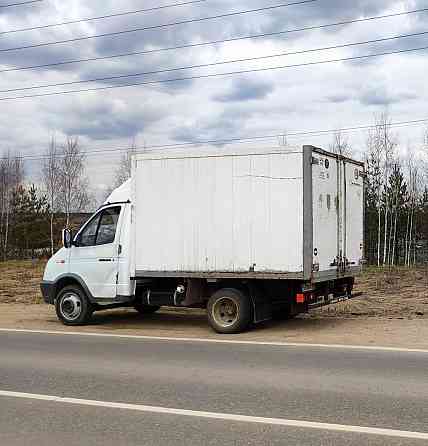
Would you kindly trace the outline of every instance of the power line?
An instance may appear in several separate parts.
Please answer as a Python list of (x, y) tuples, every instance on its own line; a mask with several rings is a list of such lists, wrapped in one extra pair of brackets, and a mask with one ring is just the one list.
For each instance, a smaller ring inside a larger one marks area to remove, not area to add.
[(104, 77), (58, 83), (37, 85), (1, 90), (0, 93), (6, 93), (29, 90), (81, 84), (86, 83), (120, 79), (132, 77), (137, 77), (146, 75), (159, 74), (177, 71), (216, 66), (242, 62), (261, 60), (287, 56), (296, 55), (329, 50), (345, 48), (389, 41), (405, 38), (420, 36), (428, 34), (428, 30), (422, 32), (399, 35), (357, 42), (336, 45), (296, 51), (277, 53), (270, 55), (258, 56), (221, 61), (203, 64), (199, 64), (187, 66), (149, 71)]
[(4, 8), (11, 7), (19, 6), (32, 4), (44, 1), (45, 0), (30, 0), (26, 1), (17, 3), (12, 3), (8, 4), (0, 5), (0, 8)]
[(87, 18), (78, 19), (49, 24), (30, 27), (17, 29), (13, 30), (1, 31), (0, 35), (2, 35), (22, 32), (29, 31), (38, 30), (67, 25), (100, 20), (111, 18), (119, 17), (144, 13), (167, 9), (169, 8), (176, 7), (185, 6), (193, 4), (206, 2), (208, 0), (192, 0), (183, 2), (175, 3), (154, 7), (122, 12)]
[(102, 56), (64, 61), (45, 64), (11, 68), (0, 70), (0, 73), (11, 72), (58, 66), (103, 60), (132, 56), (149, 54), (167, 51), (205, 46), (251, 39), (276, 36), (298, 32), (314, 30), (340, 26), (357, 23), (395, 17), (428, 11), (428, 7), (414, 10), (403, 12), (351, 20), (314, 26), (293, 29), (275, 32), (256, 34), (245, 36), (197, 43), (139, 51), (120, 53), (107, 56)]
[(186, 24), (201, 22), (209, 20), (219, 19), (251, 13), (255, 13), (297, 5), (313, 3), (319, 0), (300, 0), (294, 2), (247, 10), (231, 12), (217, 15), (184, 20), (157, 25), (153, 25), (144, 27), (99, 34), (90, 36), (86, 36), (37, 44), (28, 45), (17, 47), (0, 49), (0, 52), (7, 52), (35, 48), (86, 40), (110, 36), (114, 36), (141, 31), (157, 29)]
[(67, 94), (106, 90), (130, 87), (137, 86), (152, 85), (192, 80), (231, 76), (243, 74), (254, 73), (301, 67), (303, 67), (356, 60), (361, 60), (389, 55), (406, 53), (420, 51), (428, 49), (428, 45), (423, 47), (412, 48), (372, 54), (342, 58), (332, 59), (320, 61), (286, 65), (272, 67), (252, 69), (210, 74), (189, 76), (185, 77), (160, 80), (145, 81), (139, 82), (90, 88), (35, 94), (10, 97), (0, 97), (0, 101), (4, 101), (20, 99), (33, 98), (52, 96)]
[[(184, 147), (213, 144), (224, 144), (231, 143), (250, 142), (254, 141), (280, 138), (286, 136), (288, 137), (313, 136), (328, 134), (339, 132), (347, 132), (369, 130), (378, 127), (378, 125), (364, 125), (345, 127), (337, 129), (328, 129), (305, 131), (298, 131), (283, 133), (245, 137), (203, 140), (189, 142), (170, 144), (163, 144), (146, 146), (141, 148), (127, 147), (104, 149), (96, 149), (81, 151), (86, 155), (95, 155), (107, 153), (118, 153), (130, 151), (135, 149), (140, 152), (148, 152), (163, 149), (181, 149)], [(413, 120), (392, 122), (386, 125), (391, 128), (408, 126), (426, 123), (428, 122), (428, 118)], [(34, 155), (25, 155), (18, 157), (26, 160), (33, 161), (42, 160), (48, 158), (48, 155), (40, 154)], [(8, 158), (2, 157), (3, 161)]]

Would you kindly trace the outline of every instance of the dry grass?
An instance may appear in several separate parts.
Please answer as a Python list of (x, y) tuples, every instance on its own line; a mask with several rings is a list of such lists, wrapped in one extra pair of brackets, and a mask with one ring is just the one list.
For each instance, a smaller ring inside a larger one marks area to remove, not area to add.
[(378, 317), (399, 319), (428, 318), (428, 268), (406, 268), (402, 267), (388, 268), (379, 268), (369, 267), (356, 281), (355, 292), (363, 292), (363, 295), (358, 298), (320, 309), (313, 312), (313, 316), (332, 317)]
[[(309, 317), (356, 318), (363, 318), (372, 317), (398, 319), (428, 318), (428, 268), (406, 269), (408, 268), (380, 269), (368, 267), (361, 277), (357, 278), (355, 292), (362, 291), (363, 295), (358, 298), (312, 311)], [(0, 263), (0, 303), (43, 303), (39, 287), (40, 282), (42, 278), (45, 261), (10, 261), (5, 263)]]
[(42, 278), (43, 272), (46, 262), (36, 260), (34, 261), (11, 261), (0, 263), (0, 303), (32, 303), (30, 304), (42, 303), (42, 297), (40, 291), (40, 282)]

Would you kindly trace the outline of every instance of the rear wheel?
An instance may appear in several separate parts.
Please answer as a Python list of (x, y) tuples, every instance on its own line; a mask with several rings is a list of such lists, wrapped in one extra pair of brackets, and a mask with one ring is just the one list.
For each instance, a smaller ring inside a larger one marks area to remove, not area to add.
[(247, 329), (252, 321), (253, 315), (253, 308), (249, 297), (239, 290), (230, 288), (225, 288), (215, 292), (208, 301), (207, 310), (209, 323), (214, 330), (219, 333), (238, 333)]
[(90, 321), (94, 308), (84, 292), (78, 285), (69, 285), (60, 290), (55, 301), (56, 314), (63, 324), (68, 325), (84, 325)]
[(135, 309), (141, 314), (145, 315), (154, 313), (160, 309), (160, 306), (156, 306), (148, 305), (140, 303), (135, 303), (134, 306)]

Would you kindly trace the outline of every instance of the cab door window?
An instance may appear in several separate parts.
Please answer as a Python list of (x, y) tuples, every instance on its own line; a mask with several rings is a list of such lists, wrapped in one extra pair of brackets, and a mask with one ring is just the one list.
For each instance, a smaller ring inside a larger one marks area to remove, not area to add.
[(98, 230), (96, 242), (97, 245), (101, 245), (113, 243), (115, 238), (116, 230), (119, 217), (120, 213), (120, 207), (113, 208), (109, 208), (103, 211), (101, 217)]
[(77, 241), (77, 246), (84, 247), (109, 244), (114, 242), (118, 220), (119, 218), (121, 207), (108, 208), (98, 213), (87, 225), (79, 235)]
[(101, 214), (99, 213), (91, 220), (83, 230), (78, 237), (77, 244), (80, 247), (85, 247), (94, 246), (96, 243), (97, 232)]

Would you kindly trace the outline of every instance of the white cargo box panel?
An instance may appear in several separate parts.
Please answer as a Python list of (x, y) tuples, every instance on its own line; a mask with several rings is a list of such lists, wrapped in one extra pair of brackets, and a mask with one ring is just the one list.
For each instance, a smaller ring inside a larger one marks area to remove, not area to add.
[(203, 149), (194, 154), (179, 155), (173, 151), (141, 154), (134, 157), (133, 174), (133, 225), (135, 241), (135, 271), (137, 275), (163, 272), (210, 273), (284, 273), (303, 274), (304, 201), (303, 196), (303, 150), (298, 148), (287, 150), (274, 150), (263, 153), (225, 153), (221, 150)]
[(321, 276), (325, 278), (329, 276), (333, 278), (360, 269), (361, 261), (363, 257), (364, 217), (364, 168), (363, 164), (347, 158), (338, 156), (314, 147), (312, 159), (313, 241), (314, 256), (313, 260), (320, 272), (314, 272), (314, 277)]

